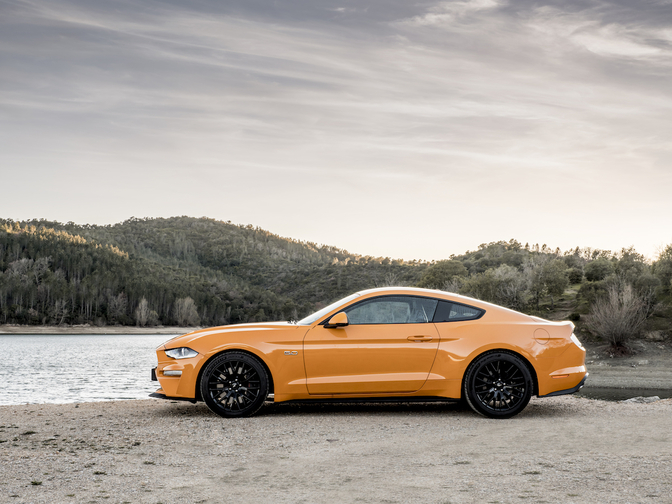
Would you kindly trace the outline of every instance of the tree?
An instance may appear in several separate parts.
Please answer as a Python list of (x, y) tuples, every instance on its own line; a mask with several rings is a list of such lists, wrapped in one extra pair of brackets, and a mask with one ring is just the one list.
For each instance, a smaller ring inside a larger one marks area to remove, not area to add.
[(537, 310), (539, 310), (540, 299), (546, 294), (546, 286), (543, 277), (543, 267), (547, 260), (546, 256), (536, 255), (529, 258), (525, 264), (524, 271), (528, 278), (529, 291), (534, 301)]
[(616, 275), (628, 282), (633, 283), (638, 278), (644, 274), (649, 270), (649, 267), (644, 256), (635, 251), (634, 247), (623, 248), (618, 255), (618, 260), (615, 266)]
[(589, 281), (599, 281), (604, 279), (615, 272), (615, 268), (611, 261), (603, 257), (597, 259), (587, 263), (584, 269), (585, 278)]
[(142, 297), (135, 311), (136, 326), (142, 327), (146, 326), (149, 320), (151, 309), (150, 311), (149, 305), (145, 297)]
[(108, 303), (108, 317), (111, 322), (121, 323), (125, 322), (127, 307), (128, 304), (126, 294), (122, 292), (116, 296), (110, 295)]
[(561, 296), (569, 285), (569, 281), (567, 273), (567, 268), (565, 262), (560, 259), (555, 259), (545, 264), (542, 269), (542, 277), (547, 291), (551, 299), (551, 309), (554, 309), (554, 298), (557, 296)]
[(527, 277), (515, 268), (506, 264), (502, 264), (496, 269), (490, 269), (482, 273), (474, 275), (466, 279), (459, 292), (486, 301), (503, 305), (513, 309), (519, 310), (524, 308), (526, 301), (528, 285)]
[(512, 309), (518, 310), (522, 310), (527, 303), (528, 281), (527, 277), (517, 269), (506, 264), (503, 264), (495, 270), (494, 277), (498, 282), (496, 294), (496, 302)]
[(549, 260), (548, 256), (540, 256), (534, 260), (529, 260), (526, 266), (526, 271), (529, 279), (530, 291), (535, 302), (537, 309), (539, 309), (539, 304), (542, 297), (549, 295), (551, 299), (551, 309), (554, 309), (554, 300), (556, 296), (560, 296), (569, 285), (566, 263), (561, 259), (555, 259)]
[(653, 265), (653, 272), (659, 279), (661, 283), (661, 287), (664, 294), (672, 294), (672, 244), (665, 246), (665, 248), (658, 257), (657, 261)]
[(468, 271), (460, 261), (454, 260), (444, 260), (438, 262), (427, 268), (417, 285), (418, 287), (434, 289), (443, 289), (448, 283), (452, 281), (454, 277), (467, 277)]
[(175, 301), (175, 317), (176, 321), (179, 326), (196, 326), (200, 324), (200, 318), (197, 311), (195, 303), (191, 297), (180, 298)]
[(58, 299), (54, 304), (51, 310), (51, 314), (53, 323), (57, 325), (62, 325), (67, 317), (69, 313), (69, 308), (68, 303), (66, 299)]
[(645, 304), (647, 317), (651, 316), (654, 312), (658, 305), (656, 293), (661, 283), (657, 277), (645, 272), (634, 280), (633, 286), (637, 293), (641, 298)]

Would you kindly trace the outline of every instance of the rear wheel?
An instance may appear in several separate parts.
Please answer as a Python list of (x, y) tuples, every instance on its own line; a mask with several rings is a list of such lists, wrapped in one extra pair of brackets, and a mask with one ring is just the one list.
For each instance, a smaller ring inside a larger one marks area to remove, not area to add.
[(207, 406), (214, 412), (223, 417), (240, 417), (251, 416), (260, 409), (267, 397), (269, 386), (268, 375), (263, 365), (255, 358), (246, 353), (236, 352), (227, 352), (213, 359), (206, 367), (201, 378), (201, 394)]
[(506, 352), (494, 352), (478, 357), (469, 367), (465, 376), (463, 394), (471, 408), (476, 412), (490, 418), (504, 419), (514, 416), (522, 411), (530, 401), (533, 388), (533, 382), (530, 371), (522, 359), (514, 354)]

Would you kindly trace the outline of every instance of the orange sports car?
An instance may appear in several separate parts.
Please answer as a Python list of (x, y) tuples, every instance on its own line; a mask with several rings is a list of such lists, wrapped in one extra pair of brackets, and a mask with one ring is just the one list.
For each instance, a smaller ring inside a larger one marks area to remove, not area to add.
[(436, 290), (391, 287), (366, 290), (348, 296), (298, 321), (233, 325), (204, 329), (171, 339), (157, 349), (158, 366), (152, 370), (152, 378), (162, 386), (152, 397), (195, 401), (203, 400), (212, 411), (224, 417), (252, 416), (270, 398), (275, 402), (317, 400), (344, 401), (428, 401), (465, 399), (474, 411), (491, 418), (509, 418), (523, 410), (533, 395), (544, 397), (574, 393), (582, 387), (586, 379), (585, 350), (573, 332), (572, 322), (552, 322), (471, 298)]

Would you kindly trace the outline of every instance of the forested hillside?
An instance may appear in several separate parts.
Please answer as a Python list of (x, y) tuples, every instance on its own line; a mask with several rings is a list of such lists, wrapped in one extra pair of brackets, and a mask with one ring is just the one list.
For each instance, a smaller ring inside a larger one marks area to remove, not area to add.
[(0, 220), (0, 323), (48, 324), (77, 323), (116, 324), (136, 324), (139, 307), (142, 324), (208, 325), (296, 318), (354, 291), (392, 283), (415, 284), (428, 264), (354, 255), (340, 249), (286, 239), (252, 226), (240, 226), (204, 218), (175, 217), (167, 219), (133, 219), (111, 226), (81, 226), (41, 220), (24, 222)]
[[(298, 318), (356, 290), (387, 285), (417, 286), (449, 290), (549, 318), (571, 318), (589, 331), (614, 341), (614, 331), (634, 335), (646, 328), (670, 332), (672, 281), (672, 245), (668, 246), (652, 264), (631, 248), (616, 252), (578, 247), (565, 252), (511, 240), (480, 245), (478, 249), (432, 263), (355, 255), (333, 247), (287, 239), (261, 229), (202, 218), (178, 217), (163, 219), (133, 219), (112, 226), (84, 226), (39, 220), (22, 222), (0, 219), (0, 323), (38, 324), (209, 325)], [(606, 326), (596, 323), (605, 312)]]

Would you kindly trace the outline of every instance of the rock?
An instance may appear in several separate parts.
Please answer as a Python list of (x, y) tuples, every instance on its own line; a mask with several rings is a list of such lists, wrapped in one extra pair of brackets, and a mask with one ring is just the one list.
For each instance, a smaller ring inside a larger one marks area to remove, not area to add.
[(665, 340), (665, 332), (663, 331), (653, 331), (646, 333), (646, 334), (645, 338), (651, 341), (655, 341), (660, 342)]
[(647, 397), (640, 396), (632, 398), (625, 400), (620, 402), (631, 403), (651, 403), (655, 402), (660, 401), (660, 397), (658, 396), (653, 396)]

